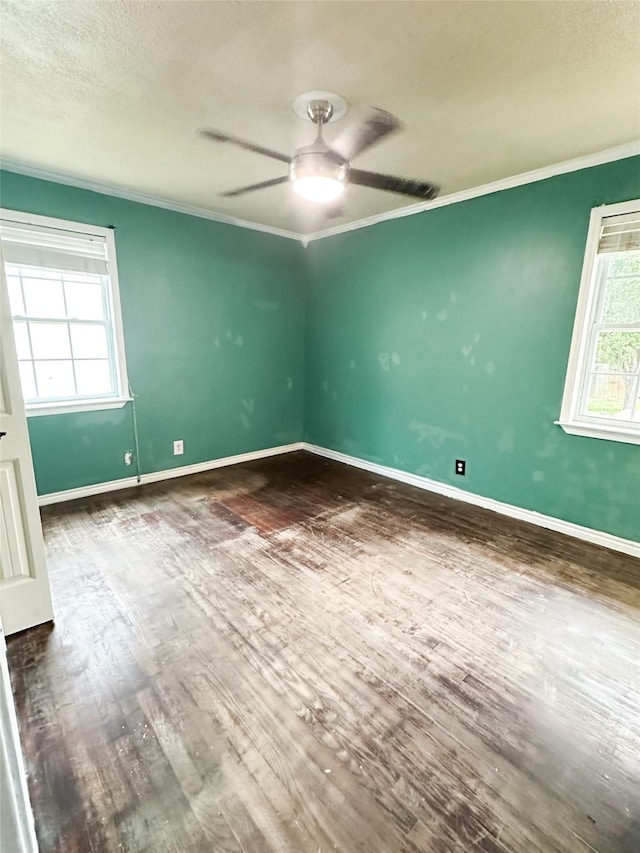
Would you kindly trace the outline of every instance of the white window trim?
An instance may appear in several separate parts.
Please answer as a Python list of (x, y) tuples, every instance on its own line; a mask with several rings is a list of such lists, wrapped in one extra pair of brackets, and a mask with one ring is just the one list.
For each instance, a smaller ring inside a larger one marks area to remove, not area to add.
[(127, 372), (121, 309), (114, 229), (95, 226), (88, 224), (0, 208), (0, 219), (22, 224), (52, 228), (77, 233), (98, 236), (106, 240), (110, 283), (111, 311), (115, 335), (115, 361), (117, 384), (117, 393), (115, 397), (73, 400), (66, 402), (43, 403), (39, 402), (24, 404), (27, 417), (78, 412), (85, 412), (120, 408), (132, 400)]
[(82, 401), (45, 403), (25, 404), (26, 413), (27, 417), (31, 417), (51, 415), (56, 415), (68, 413), (78, 413), (122, 408), (125, 404), (133, 400), (132, 396), (124, 397), (117, 397), (90, 399), (83, 399)]
[(620, 424), (595, 417), (587, 418), (578, 415), (581, 384), (584, 374), (585, 362), (588, 356), (588, 337), (586, 324), (591, 318), (594, 300), (597, 296), (597, 289), (594, 285), (599, 243), (603, 218), (633, 212), (639, 209), (640, 201), (635, 199), (625, 202), (594, 208), (591, 213), (575, 319), (560, 415), (556, 422), (566, 433), (633, 444), (640, 444), (640, 429), (636, 430), (625, 424)]

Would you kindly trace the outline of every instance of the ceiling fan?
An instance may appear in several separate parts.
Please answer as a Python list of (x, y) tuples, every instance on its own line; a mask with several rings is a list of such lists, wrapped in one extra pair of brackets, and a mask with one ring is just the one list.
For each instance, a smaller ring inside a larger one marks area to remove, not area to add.
[(317, 126), (317, 137), (311, 145), (298, 148), (291, 157), (218, 130), (204, 128), (199, 131), (202, 135), (215, 141), (229, 143), (286, 163), (288, 167), (288, 175), (221, 193), (222, 197), (233, 197), (289, 182), (297, 194), (310, 201), (324, 203), (335, 201), (341, 196), (348, 184), (352, 184), (395, 193), (423, 200), (430, 200), (437, 196), (440, 188), (432, 183), (351, 168), (351, 160), (402, 127), (400, 121), (388, 111), (370, 107), (364, 121), (347, 127), (329, 147), (323, 137), (323, 128), (332, 118), (339, 117), (346, 111), (346, 103), (338, 96), (321, 93), (309, 93), (327, 96), (319, 97), (300, 96), (293, 105), (299, 115), (307, 118)]

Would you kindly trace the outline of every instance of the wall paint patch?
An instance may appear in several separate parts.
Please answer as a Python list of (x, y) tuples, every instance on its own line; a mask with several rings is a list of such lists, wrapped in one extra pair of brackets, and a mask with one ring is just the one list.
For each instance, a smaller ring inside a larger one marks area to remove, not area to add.
[(413, 421), (409, 423), (409, 429), (417, 434), (419, 442), (427, 441), (435, 447), (439, 448), (448, 440), (453, 440), (464, 441), (460, 435), (437, 426), (417, 421)]
[(497, 448), (499, 452), (504, 453), (512, 453), (515, 447), (514, 429), (506, 429), (501, 434), (497, 443)]

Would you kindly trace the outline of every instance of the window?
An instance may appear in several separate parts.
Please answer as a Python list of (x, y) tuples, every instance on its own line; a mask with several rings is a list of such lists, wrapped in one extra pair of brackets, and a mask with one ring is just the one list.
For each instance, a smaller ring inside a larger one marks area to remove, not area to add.
[(559, 422), (565, 432), (632, 443), (640, 443), (640, 200), (593, 209), (592, 213), (561, 414)]
[(128, 398), (128, 391), (118, 296), (113, 230), (2, 210), (0, 214), (0, 232), (23, 395), (28, 415), (122, 407)]

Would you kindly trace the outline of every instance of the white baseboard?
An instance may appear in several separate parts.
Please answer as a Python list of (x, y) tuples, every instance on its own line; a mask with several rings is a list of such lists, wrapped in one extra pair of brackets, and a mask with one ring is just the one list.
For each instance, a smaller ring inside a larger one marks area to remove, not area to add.
[(207, 471), (214, 469), (304, 449), (304, 444), (299, 442), (221, 458), (146, 474), (142, 474), (139, 479), (135, 476), (42, 495), (38, 497), (38, 505), (42, 506), (89, 497), (113, 491), (156, 482), (172, 478), (180, 477)]
[(217, 459), (180, 467), (141, 475), (141, 484), (157, 482), (162, 480), (194, 474), (214, 469), (292, 452), (304, 449), (304, 444), (300, 442), (278, 446)]
[(89, 497), (112, 491), (202, 472), (218, 468), (296, 451), (303, 450), (447, 497), (474, 505), (616, 551), (640, 558), (640, 543), (560, 519), (479, 495), (418, 475), (368, 461), (336, 451), (304, 442), (284, 445), (141, 475), (139, 481), (136, 476), (43, 495), (38, 497), (38, 504), (42, 506)]
[(640, 558), (640, 543), (543, 514), (465, 491), (459, 488), (418, 475), (368, 461), (336, 451), (307, 443), (303, 443), (303, 449), (318, 455), (429, 491), (483, 508), (610, 549)]
[(104, 482), (57, 492), (40, 495), (38, 497), (38, 505), (43, 506), (97, 495), (109, 492), (137, 486), (139, 484), (136, 477), (128, 477), (122, 479)]

